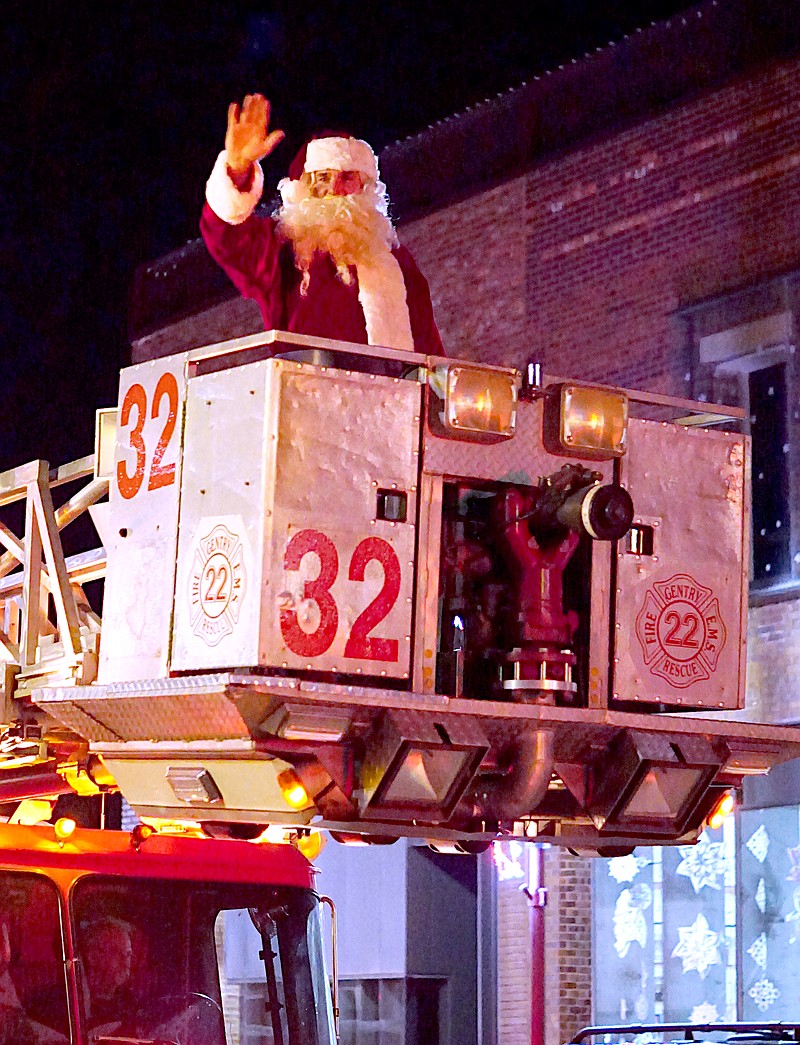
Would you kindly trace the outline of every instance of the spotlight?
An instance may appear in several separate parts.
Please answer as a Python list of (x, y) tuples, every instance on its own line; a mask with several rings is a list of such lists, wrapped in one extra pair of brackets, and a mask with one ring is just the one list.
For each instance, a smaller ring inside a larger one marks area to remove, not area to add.
[(715, 777), (727, 760), (728, 750), (722, 742), (691, 736), (671, 741), (663, 736), (634, 731), (621, 731), (590, 767), (586, 806), (596, 826), (602, 830), (645, 835), (666, 833), (678, 838), (686, 829), (699, 826), (705, 813), (702, 803)]

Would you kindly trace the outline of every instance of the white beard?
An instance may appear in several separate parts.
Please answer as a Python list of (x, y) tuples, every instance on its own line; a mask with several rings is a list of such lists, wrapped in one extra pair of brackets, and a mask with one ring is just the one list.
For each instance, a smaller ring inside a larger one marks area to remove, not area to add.
[(308, 286), (310, 264), (316, 251), (331, 255), (340, 279), (347, 285), (353, 283), (350, 267), (368, 264), (384, 257), (398, 242), (394, 228), (387, 214), (387, 196), (368, 184), (361, 193), (345, 196), (312, 197), (304, 184), (281, 183), (285, 203), (275, 214), (278, 235), (292, 244), (296, 264), (303, 276), (301, 292), (305, 293)]
[(278, 185), (284, 204), (275, 214), (278, 236), (292, 245), (296, 265), (302, 276), (300, 291), (303, 296), (308, 293), (311, 263), (316, 252), (327, 253), (332, 259), (340, 279), (347, 285), (354, 283), (351, 267), (355, 267), (358, 280), (358, 298), (363, 310), (368, 344), (410, 351), (414, 348), (403, 273), (391, 249), (399, 244), (394, 228), (387, 214), (388, 204), (383, 184), (368, 185), (359, 193), (348, 196), (311, 197), (309, 180), (302, 178), (297, 181), (284, 180)]

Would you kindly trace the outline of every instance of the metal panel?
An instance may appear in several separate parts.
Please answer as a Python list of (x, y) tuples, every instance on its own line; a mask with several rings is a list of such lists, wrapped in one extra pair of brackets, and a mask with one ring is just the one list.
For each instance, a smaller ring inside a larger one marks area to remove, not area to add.
[[(172, 667), (187, 670), (258, 665), (403, 677), (409, 676), (417, 489), (419, 384), (370, 375), (343, 373), (272, 359), (191, 378), (187, 400), (184, 473)], [(405, 496), (406, 521), (378, 518), (381, 493)]]
[[(140, 760), (117, 757), (113, 752), (105, 756), (106, 764), (138, 815), (177, 817), (194, 817), (201, 819), (237, 820), (245, 816), (251, 821), (271, 822), (308, 823), (314, 810), (296, 811), (289, 808), (276, 781), (277, 775), (289, 766), (281, 759), (264, 756), (239, 757), (220, 756), (210, 747), (182, 758), (177, 755)], [(168, 768), (187, 764), (205, 769), (212, 778), (222, 797), (218, 804), (187, 803), (179, 799), (171, 787), (167, 775)]]
[[(493, 444), (441, 437), (431, 432), (427, 425), (424, 434), (423, 469), (425, 473), (482, 480), (535, 484), (540, 477), (553, 474), (566, 463), (576, 463), (576, 458), (551, 454), (542, 446), (542, 427), (543, 403), (540, 399), (530, 402), (522, 401), (517, 404), (517, 432), (512, 438)], [(605, 482), (611, 481), (612, 469), (611, 463), (582, 461), (589, 467), (601, 473)]]
[(110, 488), (108, 560), (104, 600), (104, 624), (100, 655), (99, 680), (104, 683), (150, 678), (166, 674), (173, 601), (181, 463), (180, 440), (183, 423), (186, 353), (127, 368), (121, 372), (119, 417), (117, 429), (113, 477)]
[(415, 691), (432, 694), (436, 692), (436, 657), (438, 646), (439, 602), (439, 580), (441, 545), (443, 485), (442, 477), (423, 474), (420, 485), (419, 560), (417, 572), (413, 687)]
[(744, 674), (740, 669), (740, 637), (745, 627), (747, 578), (744, 560), (747, 520), (745, 483), (747, 450), (745, 437), (730, 433), (682, 428), (662, 423), (632, 419), (630, 425), (628, 454), (622, 462), (622, 477), (635, 503), (635, 524), (650, 528), (653, 537), (652, 554), (635, 554), (620, 545), (617, 561), (616, 624), (613, 693), (616, 698), (677, 706), (733, 709), (743, 705)]
[[(409, 674), (417, 501), (420, 386), (413, 382), (349, 372), (328, 372), (297, 363), (274, 361), (280, 379), (280, 402), (277, 432), (273, 531), (265, 568), (266, 599), (262, 620), (261, 663), (300, 669), (329, 670), (406, 678)], [(406, 522), (378, 518), (379, 491), (405, 495)]]
[(184, 452), (172, 660), (173, 670), (190, 670), (258, 664), (265, 516), (271, 492), (274, 363), (262, 361), (190, 379), (187, 395)]

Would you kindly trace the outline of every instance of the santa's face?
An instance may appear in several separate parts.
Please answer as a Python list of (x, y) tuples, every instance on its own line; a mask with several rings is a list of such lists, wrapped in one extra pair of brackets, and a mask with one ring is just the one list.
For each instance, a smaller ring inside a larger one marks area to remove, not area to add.
[(345, 196), (354, 195), (362, 192), (364, 186), (363, 175), (358, 171), (323, 170), (312, 173), (311, 195), (317, 198), (323, 198), (327, 196)]

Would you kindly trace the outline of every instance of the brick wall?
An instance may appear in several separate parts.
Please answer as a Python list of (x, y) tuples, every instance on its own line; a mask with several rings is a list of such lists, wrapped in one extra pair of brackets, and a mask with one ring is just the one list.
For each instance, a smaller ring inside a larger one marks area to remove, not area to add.
[(436, 318), (448, 354), (495, 363), (525, 359), (527, 354), (525, 231), (525, 178), (519, 178), (475, 199), (470, 199), (439, 211), (422, 221), (402, 225), (399, 235), (418, 261), (430, 283)]
[[(747, 712), (757, 721), (800, 722), (800, 600), (794, 599), (772, 602), (751, 608), (749, 618), (747, 680)], [(796, 800), (791, 796), (787, 796), (787, 801)]]
[[(685, 395), (690, 361), (677, 308), (797, 265), (800, 260), (800, 144), (800, 62), (795, 60), (680, 107), (625, 132), (535, 168), (526, 177), (402, 227), (402, 234), (430, 281), (445, 341), (452, 353), (520, 365), (533, 354), (551, 371)], [(524, 270), (524, 311), (520, 303)]]
[(528, 905), (517, 878), (498, 882), (497, 895), (497, 929), (498, 951), (497, 983), (498, 987), (497, 1010), (497, 1045), (530, 1045), (531, 977), (531, 948)]
[[(547, 904), (545, 908), (545, 1045), (558, 1045), (569, 1040), (574, 1033), (591, 1022), (591, 860), (556, 848), (545, 850), (544, 880), (547, 891)], [(531, 959), (530, 912), (518, 878), (498, 882), (497, 930), (498, 948), (498, 1016), (497, 1045), (530, 1045), (531, 981)]]
[[(591, 984), (591, 858), (574, 855), (564, 850), (553, 853), (552, 863), (558, 862), (556, 886), (558, 890), (557, 936), (558, 946), (558, 992), (559, 1040), (566, 1043), (579, 1029), (592, 1023)], [(548, 868), (548, 889), (553, 881), (555, 868)]]

